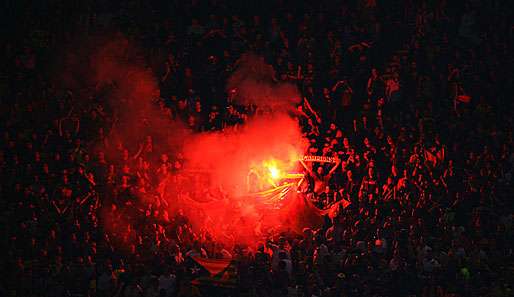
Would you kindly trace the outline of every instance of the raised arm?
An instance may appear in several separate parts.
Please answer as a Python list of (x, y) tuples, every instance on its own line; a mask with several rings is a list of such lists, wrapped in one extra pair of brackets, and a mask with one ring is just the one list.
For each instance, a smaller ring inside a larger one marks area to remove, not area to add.
[(74, 111), (74, 106), (72, 106), (68, 112), (66, 116), (67, 117), (71, 117), (72, 112)]
[(91, 194), (91, 192), (89, 193), (80, 201), (79, 205), (81, 206), (90, 198)]
[(77, 117), (75, 119), (75, 134), (78, 134), (80, 130), (80, 119), (81, 118)]
[(439, 179), (441, 182), (441, 183), (445, 189), (447, 193), (448, 191), (448, 186), (446, 182), (445, 178), (442, 174), (439, 178)]
[(51, 202), (54, 207), (59, 215), (62, 213), (62, 212), (55, 201), (53, 201)]
[(59, 119), (58, 122), (58, 126), (59, 136), (61, 137), (63, 136), (62, 125), (62, 120), (64, 119)]
[(143, 151), (144, 145), (141, 143), (140, 142), (138, 150), (134, 156), (132, 157), (134, 160), (138, 158), (141, 154)]
[(305, 118), (309, 118), (309, 116), (303, 111), (297, 110), (297, 112), (300, 116), (304, 116)]
[(302, 165), (312, 177), (313, 173), (311, 169), (306, 165), (302, 159), (299, 160)]
[(171, 67), (170, 67), (169, 63), (166, 63), (166, 72), (164, 74), (161, 78), (161, 82), (164, 82), (168, 77), (171, 71)]
[(304, 99), (304, 101), (306, 105), (306, 107), (310, 110), (308, 111), (312, 112), (315, 117), (317, 122), (320, 123), (321, 123), (321, 119), (320, 118), (314, 109), (313, 109), (308, 100), (305, 96)]
[(341, 162), (339, 158), (338, 158), (335, 165), (332, 167), (328, 174), (328, 176), (331, 176), (335, 171)]
[(107, 135), (109, 135), (109, 136), (113, 134), (114, 128), (115, 128), (117, 124), (119, 119), (115, 113), (114, 115), (110, 126), (109, 128), (109, 132), (108, 130)]
[(331, 91), (334, 92), (338, 89), (342, 82), (343, 81), (339, 81), (332, 87)]

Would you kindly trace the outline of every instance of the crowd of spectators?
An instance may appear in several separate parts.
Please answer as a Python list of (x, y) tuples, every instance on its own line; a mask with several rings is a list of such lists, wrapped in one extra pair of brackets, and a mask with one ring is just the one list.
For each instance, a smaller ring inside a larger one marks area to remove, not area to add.
[[(47, 5), (22, 1), (7, 1), (4, 5), (19, 28), (3, 27), (5, 42), (2, 47), (0, 147), (2, 262), (0, 296), (210, 296), (214, 295), (249, 296), (513, 296), (512, 170), (514, 165), (512, 106), (512, 11), (507, 10), (508, 1), (317, 1), (315, 6), (293, 1), (242, 1), (234, 6), (228, 1), (191, 1), (132, 1), (115, 4), (108, 1), (53, 1)], [(235, 103), (225, 85), (239, 56), (248, 51), (264, 57), (276, 72), (276, 80), (296, 84), (304, 97), (295, 115), (311, 145), (305, 154), (338, 157), (337, 164), (306, 164), (306, 193), (320, 209), (343, 199), (351, 203), (319, 228), (305, 229), (303, 234), (274, 234), (256, 247), (228, 246), (213, 241), (206, 232), (193, 231), (184, 213), (169, 214), (167, 201), (155, 193), (159, 179), (179, 175), (185, 160), (180, 152), (164, 151), (154, 143), (151, 131), (134, 146), (110, 136), (117, 108), (100, 95), (93, 106), (78, 106), (79, 90), (61, 89), (49, 79), (54, 52), (68, 40), (97, 33), (114, 27), (143, 47), (142, 56), (159, 81), (161, 110), (171, 117), (182, 120), (197, 134), (239, 125), (252, 115), (254, 108)], [(237, 286), (230, 289), (200, 288), (190, 284), (196, 269), (190, 269), (189, 256), (234, 259), (237, 266)]]

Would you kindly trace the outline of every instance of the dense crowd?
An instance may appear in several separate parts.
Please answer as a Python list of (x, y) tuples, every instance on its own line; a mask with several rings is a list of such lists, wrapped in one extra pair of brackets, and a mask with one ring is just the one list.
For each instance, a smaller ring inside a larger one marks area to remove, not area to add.
[[(0, 158), (2, 221), (2, 269), (0, 292), (2, 296), (208, 296), (217, 295), (258, 296), (513, 296), (512, 168), (514, 164), (512, 106), (512, 12), (506, 9), (507, 1), (335, 1), (318, 1), (316, 8), (289, 1), (250, 2), (231, 8), (228, 1), (192, 1), (153, 4), (149, 1), (132, 1), (116, 5), (105, 1), (55, 1), (47, 5), (8, 2), (6, 6), (21, 25), (5, 37), (2, 49)], [(181, 120), (196, 134), (238, 126), (256, 112), (254, 107), (237, 104), (225, 84), (242, 52), (254, 52), (274, 67), (276, 81), (296, 84), (304, 97), (294, 113), (310, 143), (306, 154), (337, 157), (337, 163), (304, 163), (307, 178), (303, 192), (322, 210), (343, 199), (350, 203), (333, 218), (326, 218), (322, 228), (306, 228), (302, 234), (272, 234), (256, 246), (227, 246), (213, 241), (207, 232), (193, 229), (183, 212), (169, 213), (169, 202), (158, 193), (159, 182), (169, 176), (178, 181), (185, 161), (180, 150), (169, 151), (155, 142), (151, 131), (135, 143), (125, 143), (111, 134), (119, 107), (108, 103), (109, 93), (93, 93), (96, 102), (83, 107), (79, 89), (63, 89), (49, 79), (55, 51), (67, 40), (115, 28), (143, 47), (142, 56), (159, 81), (160, 97), (156, 103), (164, 115)], [(197, 287), (190, 282), (196, 276), (188, 258), (195, 256), (235, 260), (237, 268), (237, 285), (230, 289)]]

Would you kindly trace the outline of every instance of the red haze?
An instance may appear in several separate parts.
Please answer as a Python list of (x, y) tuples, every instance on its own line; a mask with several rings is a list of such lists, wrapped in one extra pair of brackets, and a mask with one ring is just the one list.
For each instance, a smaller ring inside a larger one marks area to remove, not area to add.
[[(165, 110), (155, 102), (158, 92), (158, 85), (154, 76), (138, 54), (137, 48), (123, 36), (118, 35), (109, 39), (96, 40), (71, 51), (64, 66), (67, 79), (61, 82), (71, 86), (85, 85), (99, 93), (105, 88), (103, 103), (114, 109), (117, 118), (110, 138), (119, 138), (133, 154), (148, 135), (152, 136), (154, 147), (153, 157), (157, 157), (160, 152), (172, 152), (176, 149), (182, 150), (185, 162), (182, 173), (170, 175), (159, 182), (158, 193), (169, 203), (168, 212), (170, 217), (181, 208), (188, 216), (196, 232), (208, 231), (214, 238), (227, 244), (242, 243), (254, 244), (269, 230), (299, 229), (319, 223), (319, 216), (303, 197), (297, 197), (294, 187), (284, 200), (284, 209), (277, 209), (263, 203), (248, 193), (248, 174), (252, 170), (261, 172), (262, 189), (272, 188), (272, 184), (279, 185), (281, 175), (298, 169), (298, 159), (305, 151), (307, 144), (301, 133), (297, 120), (290, 115), (301, 98), (294, 85), (276, 83), (271, 65), (266, 64), (262, 58), (249, 54), (243, 55), (239, 61), (236, 70), (228, 82), (228, 89), (236, 89), (236, 101), (240, 104), (251, 104), (260, 108), (271, 108), (273, 112), (263, 115), (259, 113), (237, 129), (230, 128), (217, 132), (193, 133), (184, 129), (183, 123), (175, 122), (165, 115)], [(89, 96), (74, 99), (83, 100), (86, 106), (91, 104)], [(155, 160), (151, 160), (154, 171), (159, 165)], [(111, 222), (117, 218), (105, 218), (105, 222)], [(114, 151), (115, 142), (109, 148)], [(111, 230), (114, 226), (106, 226), (107, 230)], [(103, 144), (97, 144), (98, 150)]]

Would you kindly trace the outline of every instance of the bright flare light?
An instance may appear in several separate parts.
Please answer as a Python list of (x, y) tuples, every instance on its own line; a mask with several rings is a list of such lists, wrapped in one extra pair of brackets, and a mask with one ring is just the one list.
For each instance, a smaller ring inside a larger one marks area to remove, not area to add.
[(277, 183), (282, 177), (282, 173), (280, 169), (279, 163), (280, 162), (275, 159), (271, 159), (263, 162), (263, 169), (265, 169), (265, 178), (266, 182), (270, 184), (274, 187), (278, 186), (277, 185)]
[(270, 174), (272, 179), (276, 179), (280, 177), (280, 173), (278, 169), (279, 168), (273, 167), (269, 167)]

